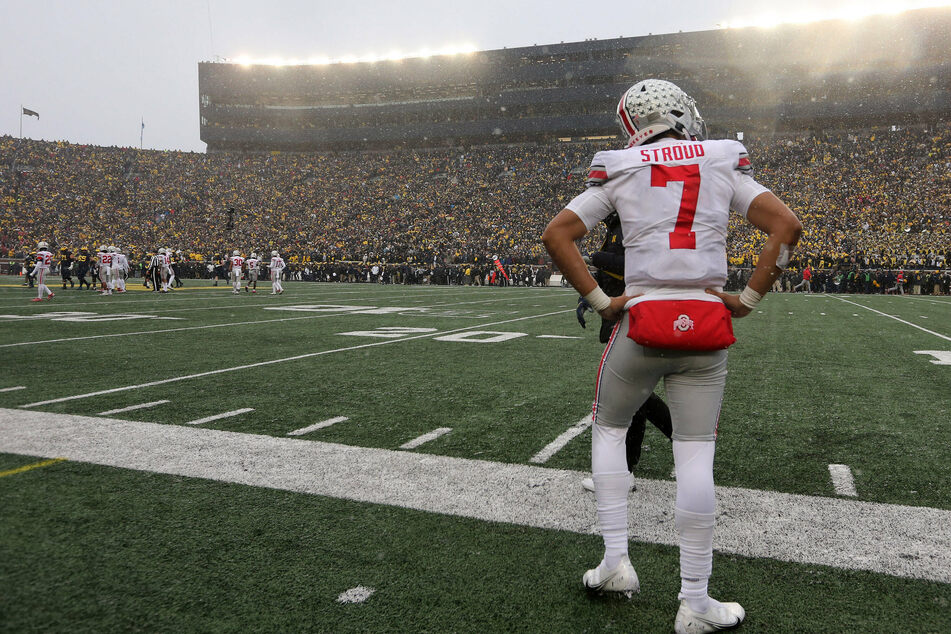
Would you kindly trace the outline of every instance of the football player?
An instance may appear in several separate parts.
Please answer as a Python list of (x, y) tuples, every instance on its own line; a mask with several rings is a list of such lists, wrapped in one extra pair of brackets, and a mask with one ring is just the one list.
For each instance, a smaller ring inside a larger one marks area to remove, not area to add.
[[(611, 296), (622, 295), (624, 290), (624, 251), (620, 220), (616, 212), (603, 221), (608, 231), (599, 251), (585, 258), (585, 262), (594, 266), (597, 270), (594, 277), (599, 287)], [(633, 417), (625, 438), (627, 469), (632, 473), (638, 463), (648, 420), (670, 440), (672, 432), (672, 426), (669, 408), (659, 396), (652, 392)], [(599, 339), (602, 344), (607, 344), (617, 322), (602, 318)], [(580, 296), (576, 314), (581, 327), (586, 328), (585, 313), (594, 311), (584, 298)], [(595, 491), (593, 478), (583, 478), (582, 487), (591, 492)], [(637, 489), (632, 484), (632, 491)]]
[(84, 283), (87, 288), (92, 288), (90, 281), (86, 280), (86, 276), (89, 271), (90, 263), (90, 256), (87, 248), (83, 247), (80, 251), (76, 258), (77, 267), (77, 276), (79, 283), (79, 289), (82, 290)]
[(168, 292), (172, 290), (172, 284), (174, 280), (174, 273), (172, 267), (172, 256), (173, 252), (171, 248), (165, 247), (163, 255), (163, 270), (165, 282), (164, 287), (164, 292)]
[(112, 263), (112, 255), (109, 249), (106, 245), (101, 245), (97, 253), (97, 257), (100, 285), (100, 294), (105, 295), (112, 295), (111, 265)]
[[(708, 581), (712, 571), (712, 543), (715, 520), (713, 462), (719, 414), (726, 378), (727, 347), (734, 341), (730, 319), (748, 316), (787, 264), (803, 228), (789, 207), (753, 179), (751, 161), (742, 143), (731, 140), (702, 140), (705, 129), (694, 100), (673, 83), (651, 78), (634, 84), (620, 99), (617, 118), (628, 141), (626, 149), (596, 153), (589, 171), (586, 190), (567, 205), (546, 227), (542, 240), (561, 273), (603, 318), (619, 321), (603, 354), (597, 375), (592, 431), (592, 462), (598, 517), (605, 548), (601, 563), (583, 575), (583, 583), (589, 590), (633, 592), (639, 589), (637, 576), (628, 556), (628, 493), (630, 478), (625, 459), (625, 435), (632, 416), (663, 377), (672, 420), (672, 445), (676, 474), (675, 524), (680, 542), (680, 606), (674, 621), (675, 632), (711, 632), (736, 627), (746, 616), (739, 603), (722, 603), (708, 596)], [(625, 294), (611, 298), (598, 287), (574, 243), (615, 211), (619, 214), (625, 246)], [(726, 239), (730, 209), (768, 235), (749, 283), (739, 296), (721, 292), (727, 278)]]
[(244, 260), (239, 250), (234, 250), (232, 255), (230, 258), (230, 277), (233, 289), (232, 294), (239, 294), (240, 290)]
[(65, 291), (67, 282), (70, 284), (70, 288), (74, 288), (75, 285), (72, 279), (72, 273), (74, 262), (69, 249), (65, 247), (60, 249), (59, 262), (60, 270), (62, 281), (62, 287)]
[(283, 289), (281, 279), (282, 272), (286, 267), (284, 262), (277, 250), (271, 250), (271, 259), (269, 267), (272, 283), (272, 294), (283, 294)]
[[(50, 268), (53, 258), (53, 254), (49, 251), (47, 242), (43, 241), (38, 243), (35, 258), (35, 263), (31, 275), (35, 277), (36, 283), (38, 290), (38, 297), (30, 301), (39, 302), (45, 299), (51, 299), (56, 295), (45, 285), (45, 277)], [(48, 294), (48, 298), (43, 296)]]
[(253, 287), (253, 289), (249, 292), (256, 293), (256, 285), (258, 278), (260, 261), (255, 252), (252, 252), (246, 263), (247, 269), (247, 282), (245, 288), (246, 293)]
[(110, 246), (108, 251), (112, 254), (111, 271), (110, 276), (111, 278), (112, 288), (116, 293), (120, 293), (124, 292), (123, 268), (122, 261), (125, 257), (120, 253), (120, 249), (114, 246)]

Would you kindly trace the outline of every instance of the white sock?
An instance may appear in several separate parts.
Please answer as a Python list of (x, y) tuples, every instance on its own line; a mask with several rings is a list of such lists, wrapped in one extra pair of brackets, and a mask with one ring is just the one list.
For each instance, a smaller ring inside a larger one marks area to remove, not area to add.
[(695, 611), (704, 612), (708, 610), (710, 599), (707, 593), (708, 581), (712, 571), (712, 543), (715, 520), (715, 496), (713, 484), (712, 468), (715, 449), (715, 441), (673, 441), (673, 449), (677, 474), (677, 500), (675, 508), (675, 523), (679, 535), (680, 551), (680, 568), (682, 584), (678, 598), (687, 600), (689, 606)]
[(607, 569), (613, 569), (628, 552), (628, 499), (631, 482), (631, 475), (627, 469), (625, 448), (626, 428), (605, 426), (596, 423), (592, 427), (592, 469), (599, 522), (605, 547), (604, 559), (602, 565)]

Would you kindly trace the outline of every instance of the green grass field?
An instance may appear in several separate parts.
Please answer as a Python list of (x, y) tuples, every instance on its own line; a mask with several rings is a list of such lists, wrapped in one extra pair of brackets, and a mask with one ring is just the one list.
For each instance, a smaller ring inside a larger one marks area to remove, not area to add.
[[(674, 466), (666, 438), (649, 427), (631, 504), (670, 509), (669, 517), (640, 533), (633, 523), (631, 553), (643, 590), (631, 600), (587, 596), (579, 579), (601, 556), (601, 539), (582, 523), (597, 524), (579, 481), (590, 468), (590, 431), (581, 432), (541, 462), (532, 458), (589, 414), (599, 356), (596, 316), (583, 331), (574, 319), (575, 294), (562, 289), (516, 289), (287, 283), (284, 295), (272, 296), (266, 282), (255, 296), (195, 281), (165, 297), (139, 291), (108, 297), (51, 286), (57, 297), (41, 303), (12, 277), (0, 280), (0, 631), (228, 630), (306, 631), (671, 631), (676, 605), (678, 554), (673, 542), (672, 498), (663, 498)], [(769, 295), (752, 316), (736, 322), (715, 467), (721, 509), (746, 489), (768, 509), (862, 510), (853, 536), (816, 531), (812, 550), (829, 555), (803, 556), (793, 548), (767, 556), (751, 545), (767, 528), (753, 525), (737, 536), (718, 532), (715, 544), (737, 544), (715, 554), (712, 596), (742, 602), (749, 616), (741, 632), (942, 632), (951, 630), (951, 576), (939, 551), (951, 552), (951, 366), (934, 363), (951, 355), (951, 297), (781, 295)], [(461, 484), (483, 493), (456, 505), (426, 483), (427, 458), (449, 466), (438, 476), (450, 484), (474, 464), (533, 480), (524, 489), (574, 481), (547, 525), (526, 508), (520, 519), (501, 521), (486, 509), (513, 505), (495, 482)], [(353, 485), (355, 474), (315, 462), (298, 478), (322, 494), (256, 476), (256, 461), (336, 443), (380, 459), (376, 486)], [(937, 541), (939, 555), (922, 551), (886, 521), (871, 535), (879, 508), (883, 517), (904, 516)], [(840, 545), (854, 541), (900, 557), (901, 569), (843, 554)], [(836, 491), (830, 475), (831, 464), (846, 465), (854, 477), (855, 496)], [(220, 448), (217, 429), (243, 451), (195, 466)], [(339, 603), (338, 595), (358, 585), (375, 590), (364, 603)], [(83, 436), (106, 420), (129, 421), (97, 442)], [(137, 428), (148, 442), (112, 460), (101, 443), (121, 448), (136, 442)], [(141, 466), (163, 453), (180, 452), (182, 465)], [(46, 430), (69, 424), (69, 439), (53, 441)], [(65, 460), (27, 470), (14, 470), (59, 456)], [(582, 524), (556, 523), (576, 510)], [(288, 433), (346, 417), (294, 437)], [(75, 454), (58, 453), (67, 441), (76, 445)], [(404, 473), (403, 459), (419, 459)]]

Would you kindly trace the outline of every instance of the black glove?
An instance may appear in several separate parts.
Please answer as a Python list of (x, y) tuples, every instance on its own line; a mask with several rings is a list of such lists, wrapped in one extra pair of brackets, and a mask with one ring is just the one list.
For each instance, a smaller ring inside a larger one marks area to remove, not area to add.
[(577, 319), (582, 328), (586, 328), (586, 321), (584, 315), (587, 312), (594, 312), (593, 308), (583, 296), (579, 296), (578, 304), (576, 310)]

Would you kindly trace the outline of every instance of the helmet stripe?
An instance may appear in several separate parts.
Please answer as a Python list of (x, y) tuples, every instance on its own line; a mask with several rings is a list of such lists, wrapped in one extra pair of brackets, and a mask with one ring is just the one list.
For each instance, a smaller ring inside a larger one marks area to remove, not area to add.
[(637, 131), (632, 122), (624, 106), (626, 92), (619, 102), (617, 113), (622, 124), (630, 136), (634, 136)]

